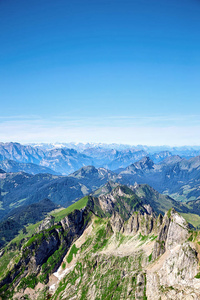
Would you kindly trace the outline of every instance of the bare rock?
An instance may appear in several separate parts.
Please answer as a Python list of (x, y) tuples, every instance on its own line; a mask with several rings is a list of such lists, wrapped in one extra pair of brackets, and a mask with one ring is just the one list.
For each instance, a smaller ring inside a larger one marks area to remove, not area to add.
[(137, 277), (136, 289), (135, 294), (135, 298), (136, 300), (140, 300), (144, 299), (144, 291), (146, 283), (145, 282), (145, 275), (143, 273), (139, 273)]
[(175, 246), (180, 244), (184, 242), (189, 236), (189, 226), (183, 217), (181, 216), (180, 216), (173, 208), (167, 212), (164, 217), (162, 221), (162, 226), (161, 226), (157, 241), (156, 241), (153, 252), (153, 259), (157, 258), (164, 253), (165, 253), (166, 250), (174, 248)]
[(44, 220), (39, 226), (37, 232), (39, 232), (43, 230), (45, 230), (51, 228), (54, 224), (55, 217), (54, 217), (50, 215), (51, 216), (47, 216)]

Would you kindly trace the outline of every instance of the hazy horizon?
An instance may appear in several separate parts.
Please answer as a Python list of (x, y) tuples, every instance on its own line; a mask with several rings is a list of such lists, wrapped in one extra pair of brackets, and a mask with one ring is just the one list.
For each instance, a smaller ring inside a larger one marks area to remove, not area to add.
[(113, 143), (93, 142), (76, 142), (72, 141), (68, 142), (63, 141), (61, 142), (33, 142), (27, 142), (21, 143), (17, 141), (12, 141), (4, 142), (0, 141), (0, 144), (11, 144), (11, 143), (15, 144), (19, 144), (25, 146), (29, 145), (32, 146), (37, 147), (48, 146), (54, 146), (58, 148), (61, 148), (66, 146), (72, 146), (72, 148), (78, 146), (83, 146), (83, 149), (85, 149), (84, 146), (96, 147), (97, 146), (104, 148), (114, 149), (123, 148), (121, 149), (135, 148), (139, 150), (141, 149), (150, 148), (158, 148), (162, 149), (160, 151), (164, 150), (168, 150), (177, 148), (182, 149), (186, 148), (187, 149), (199, 150), (200, 149), (200, 145), (182, 145), (178, 146), (174, 145), (157, 145), (137, 144), (133, 144)]

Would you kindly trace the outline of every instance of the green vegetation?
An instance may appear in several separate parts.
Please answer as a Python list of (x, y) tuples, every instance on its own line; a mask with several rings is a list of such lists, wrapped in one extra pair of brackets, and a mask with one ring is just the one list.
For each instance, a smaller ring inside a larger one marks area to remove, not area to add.
[(62, 269), (65, 269), (66, 268), (66, 264), (65, 261), (62, 265)]
[(95, 239), (95, 243), (93, 247), (93, 250), (94, 252), (99, 251), (106, 246), (106, 245), (108, 241), (107, 237), (106, 239), (107, 232), (105, 228), (106, 227), (103, 227), (101, 228), (97, 231)]
[(36, 241), (38, 242), (42, 240), (43, 234), (44, 233), (39, 233), (37, 234), (36, 234), (28, 240), (28, 241), (24, 246), (24, 248), (28, 247), (33, 243)]
[(95, 236), (93, 242), (93, 246), (92, 251), (95, 252), (100, 251), (107, 245), (109, 238), (113, 232), (109, 221), (105, 221), (107, 222), (102, 225), (98, 226), (95, 231)]
[(185, 219), (187, 222), (191, 224), (196, 228), (200, 229), (200, 216), (196, 214), (188, 213), (181, 213), (181, 214)]
[[(179, 202), (187, 202), (188, 200), (186, 196), (186, 192), (185, 195), (181, 195), (177, 193), (172, 193), (174, 194), (170, 194), (170, 197)], [(166, 192), (166, 194), (169, 194), (169, 192)]]
[(94, 221), (94, 224), (97, 225), (106, 224), (106, 222), (103, 218), (97, 217), (96, 217)]
[(88, 237), (86, 241), (82, 244), (81, 248), (81, 252), (83, 252), (88, 249), (88, 247), (92, 244), (93, 240), (91, 237)]
[[(21, 207), (16, 210), (13, 211), (9, 217), (3, 221), (0, 222), (0, 247), (7, 244), (9, 242), (21, 233), (22, 237), (25, 233), (26, 235), (26, 230), (25, 226), (28, 226), (28, 224), (34, 224), (42, 220), (46, 217), (47, 213), (51, 211), (57, 207), (53, 202), (48, 199), (44, 199), (38, 203), (34, 203), (27, 206)], [(21, 202), (22, 200), (18, 201)]]
[[(137, 275), (144, 271), (144, 266), (152, 261), (152, 253), (147, 257), (141, 245), (151, 242), (158, 238), (154, 234), (144, 235), (140, 233), (135, 235), (126, 235), (119, 232), (113, 232), (109, 219), (110, 213), (104, 213), (100, 205), (98, 199), (90, 196), (83, 198), (72, 205), (68, 208), (53, 212), (56, 222), (60, 221), (64, 217), (71, 213), (72, 218), (77, 216), (77, 211), (73, 210), (84, 208), (87, 204), (96, 215), (94, 217), (91, 211), (86, 215), (84, 212), (84, 221), (86, 224), (89, 219), (95, 221), (90, 226), (83, 237), (86, 238), (80, 249), (76, 247), (72, 236), (64, 241), (68, 231), (64, 231), (60, 225), (56, 224), (48, 229), (31, 236), (38, 224), (27, 226), (26, 233), (20, 232), (19, 236), (15, 238), (15, 244), (10, 243), (8, 248), (3, 257), (6, 261), (5, 265), (0, 258), (0, 270), (8, 265), (10, 260), (14, 263), (19, 260), (20, 254), (20, 247), (22, 246), (23, 257), (36, 254), (38, 247), (44, 239), (48, 241), (52, 236), (60, 239), (58, 243), (43, 261), (39, 275), (30, 274), (20, 280), (19, 290), (28, 287), (33, 288), (40, 282), (47, 284), (50, 275), (62, 264), (63, 271), (66, 267), (66, 264), (72, 262), (74, 257), (77, 258), (72, 270), (60, 281), (59, 286), (54, 295), (48, 297), (55, 300), (66, 296), (66, 288), (72, 298), (79, 294), (79, 299), (89, 299), (91, 292), (95, 294), (95, 299), (99, 300), (103, 299), (108, 300), (112, 299), (116, 300), (120, 299), (134, 299), (137, 287)], [(134, 214), (138, 214), (138, 209), (142, 211), (142, 204), (137, 196), (127, 187), (120, 187), (123, 193), (115, 195), (114, 210), (120, 214), (127, 225), (131, 209), (136, 210)], [(150, 223), (146, 222), (145, 216), (140, 215), (139, 219), (141, 223), (141, 228), (147, 229)], [(143, 288), (142, 282), (142, 299), (147, 300), (146, 291), (146, 275), (144, 274), (145, 283)], [(192, 230), (189, 240), (194, 241), (198, 241), (198, 233)], [(164, 241), (157, 241), (162, 249), (166, 246)], [(69, 248), (69, 252), (65, 262), (62, 262)], [(122, 246), (117, 251), (115, 256), (113, 253), (121, 244)], [(22, 267), (20, 267), (21, 273), (18, 274), (18, 281), (22, 274)], [(19, 237), (27, 237), (21, 243)], [(171, 217), (171, 208), (167, 214)], [(195, 277), (200, 279), (200, 272)], [(79, 238), (77, 233), (74, 238)], [(126, 248), (127, 245), (127, 251), (121, 252)], [(55, 251), (49, 258), (48, 256), (54, 251)], [(45, 299), (49, 299), (45, 294)], [(6, 290), (6, 287), (1, 288)]]
[(148, 240), (149, 236), (147, 235), (148, 236), (142, 235), (140, 232), (139, 234), (139, 238), (142, 242), (146, 242)]
[(94, 197), (89, 196), (89, 200), (87, 205), (90, 210), (97, 216), (101, 218), (108, 217), (110, 217), (110, 214), (108, 213), (104, 213), (104, 212), (101, 208), (100, 204), (99, 203), (99, 199)]
[(151, 253), (148, 258), (148, 261), (151, 262), (152, 260), (152, 253)]
[[(35, 232), (38, 227), (42, 222), (41, 220), (40, 222), (39, 222), (35, 224), (31, 224), (26, 227), (25, 226), (25, 230), (23, 233), (23, 230), (20, 230), (19, 234), (13, 239), (12, 240), (6, 247), (6, 248), (11, 246), (9, 245), (16, 245), (14, 246), (20, 248), (21, 245), (26, 242), (28, 238), (30, 238), (34, 233), (35, 235)], [(1, 261), (1, 257), (0, 259)]]
[[(51, 299), (57, 300), (62, 299), (65, 292), (66, 286), (71, 297), (77, 297), (77, 288), (80, 293), (79, 299), (85, 300), (89, 297), (88, 295), (89, 289), (91, 293), (91, 281), (93, 284), (93, 291), (95, 291), (95, 299), (99, 300), (104, 299), (108, 300), (113, 299), (117, 300), (120, 299), (128, 299), (126, 298), (135, 299), (136, 281), (137, 273), (134, 277), (132, 274), (138, 267), (138, 261), (140, 260), (138, 256), (134, 257), (130, 256), (125, 257), (121, 257), (98, 255), (98, 261), (96, 255), (91, 255), (90, 251), (82, 257), (71, 272), (67, 274), (65, 278), (61, 281), (57, 290)], [(128, 275), (123, 277), (124, 272)], [(146, 293), (144, 290), (144, 296)]]
[(198, 275), (195, 276), (195, 278), (200, 279), (200, 272), (196, 274)]
[(144, 281), (145, 284), (144, 285), (143, 300), (147, 300), (146, 291), (146, 274), (144, 274), (145, 283)]
[(169, 209), (167, 213), (168, 218), (172, 217), (171, 216), (171, 213), (172, 209)]
[(116, 238), (119, 242), (118, 246), (119, 246), (123, 243), (125, 243), (133, 237), (131, 236), (126, 236), (120, 233), (121, 232), (116, 232)]
[(27, 277), (22, 278), (18, 287), (18, 290), (23, 289), (27, 288), (25, 287), (29, 287), (33, 289), (34, 289), (38, 282), (38, 280), (36, 276), (34, 275), (36, 274), (30, 274), (32, 275), (28, 275)]
[(157, 237), (158, 236), (150, 235), (142, 235), (140, 232), (138, 237), (141, 242), (139, 246), (140, 246), (148, 241), (149, 242), (150, 241), (154, 241)]
[(53, 253), (48, 259), (47, 262), (42, 265), (41, 271), (41, 275), (39, 277), (39, 281), (43, 283), (47, 280), (49, 274), (50, 274), (54, 271), (56, 267), (61, 261), (66, 251), (65, 247), (60, 246), (60, 248)]
[(4, 277), (5, 275), (5, 273), (7, 269), (8, 264), (14, 259), (13, 263), (17, 263), (19, 261), (20, 255), (20, 251), (17, 249), (10, 250), (7, 246), (5, 249), (5, 251), (3, 255), (0, 259), (0, 279)]
[[(144, 211), (143, 204), (140, 198), (131, 190), (126, 186), (120, 186), (120, 188), (124, 194), (124, 196), (116, 196), (115, 212), (116, 210), (121, 216), (124, 220), (126, 220), (130, 217), (132, 213), (130, 212), (135, 211)], [(118, 189), (118, 187), (114, 189)]]
[(198, 232), (196, 231), (190, 231), (191, 234), (189, 238), (188, 237), (188, 241), (193, 242), (195, 242), (197, 238)]
[(70, 250), (69, 255), (67, 257), (67, 261), (69, 264), (72, 260), (73, 258), (73, 254), (75, 257), (79, 249), (75, 247), (77, 246), (74, 244), (73, 245)]
[(52, 214), (55, 218), (55, 222), (59, 222), (60, 221), (69, 214), (75, 210), (75, 209), (80, 210), (86, 206), (88, 202), (88, 196), (86, 196), (84, 197), (70, 206), (65, 209), (63, 209), (57, 212), (53, 212)]
[(12, 290), (7, 290), (7, 284), (6, 284), (0, 288), (0, 298), (1, 296), (2, 300), (7, 299), (12, 299), (14, 292), (14, 290), (10, 291)]

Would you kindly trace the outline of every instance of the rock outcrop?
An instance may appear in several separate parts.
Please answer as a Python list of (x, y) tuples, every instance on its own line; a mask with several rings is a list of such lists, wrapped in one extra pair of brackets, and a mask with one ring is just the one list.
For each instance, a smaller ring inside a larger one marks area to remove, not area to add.
[(37, 232), (37, 233), (41, 231), (46, 230), (52, 227), (54, 224), (55, 217), (54, 217), (50, 215), (51, 216), (47, 216), (39, 226)]
[(111, 224), (113, 232), (120, 232), (126, 235), (134, 235), (138, 233), (140, 233), (143, 235), (147, 235), (151, 233), (153, 233), (157, 234), (159, 230), (159, 226), (156, 224), (160, 224), (160, 216), (157, 220), (152, 214), (136, 212), (126, 221), (121, 217), (119, 213), (115, 212), (114, 211), (110, 219)]
[(194, 244), (188, 241), (189, 233), (189, 227), (186, 221), (173, 209), (165, 214), (159, 234), (154, 246), (152, 257), (155, 262), (147, 268), (147, 272), (146, 276), (147, 280), (147, 299), (151, 300), (170, 299), (174, 300), (179, 299), (200, 299), (200, 282), (195, 277), (198, 271), (198, 256)]
[(153, 259), (155, 260), (167, 250), (173, 249), (175, 246), (180, 244), (184, 242), (189, 236), (189, 226), (183, 217), (172, 208), (172, 209), (167, 212), (164, 217), (162, 223), (158, 237), (156, 241), (153, 253)]

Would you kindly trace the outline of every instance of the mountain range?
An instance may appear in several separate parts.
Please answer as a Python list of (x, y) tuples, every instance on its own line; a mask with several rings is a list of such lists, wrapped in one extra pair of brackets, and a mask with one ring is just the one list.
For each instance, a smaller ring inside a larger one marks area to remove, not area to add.
[(160, 192), (170, 195), (176, 200), (183, 201), (198, 200), (200, 195), (199, 193), (200, 179), (200, 156), (194, 157), (188, 160), (184, 158), (177, 156), (173, 156), (167, 158), (158, 164), (155, 164), (148, 156), (139, 161), (135, 163), (120, 171), (118, 175), (119, 181), (126, 184), (134, 184), (134, 182), (141, 183), (146, 183), (150, 185)]
[(175, 149), (161, 149), (158, 153), (145, 148), (117, 147), (115, 149), (97, 144), (68, 149), (65, 145), (48, 146), (30, 145), (25, 146), (15, 143), (1, 144), (0, 153), (0, 299), (27, 299), (31, 300), (62, 299), (93, 299), (146, 299), (150, 300), (171, 299), (200, 299), (199, 277), (200, 234), (198, 230), (200, 226), (200, 156), (191, 156), (199, 150), (181, 148), (180, 152), (188, 153), (185, 157), (172, 153)]
[[(188, 203), (192, 211), (194, 205), (198, 206), (200, 194), (199, 195), (200, 179), (199, 173), (200, 163), (200, 157), (198, 156), (188, 160), (177, 156), (171, 156), (156, 164), (148, 157), (143, 158), (137, 162), (125, 168), (119, 169), (115, 172), (102, 168), (96, 168), (93, 166), (86, 166), (81, 168), (68, 176), (61, 176), (49, 174), (38, 174), (34, 175), (22, 172), (14, 173), (7, 173), (1, 170), (0, 179), (0, 202), (1, 206), (0, 215), (0, 220), (8, 213), (14, 209), (22, 205), (27, 205), (39, 202), (44, 198), (48, 198), (56, 204), (65, 207), (70, 205), (82, 197), (98, 189), (111, 180), (114, 182), (132, 186), (139, 184), (147, 184), (162, 194), (166, 194), (175, 200)], [(176, 204), (176, 208), (180, 211)]]
[(186, 147), (172, 148), (166, 146), (160, 147), (135, 146), (111, 144), (110, 145), (102, 144), (91, 144), (93, 143), (83, 144), (66, 143), (60, 144), (36, 144), (24, 145), (10, 142), (12, 143), (0, 143), (0, 167), (8, 172), (26, 172), (31, 174), (42, 173), (46, 172), (47, 173), (61, 175), (67, 175), (75, 171), (84, 166), (91, 165), (95, 166), (96, 168), (103, 167), (113, 171), (121, 168), (125, 168), (144, 157), (148, 156), (155, 163), (161, 163), (165, 158), (177, 155), (187, 159), (195, 156), (200, 155), (200, 148), (196, 147)]

